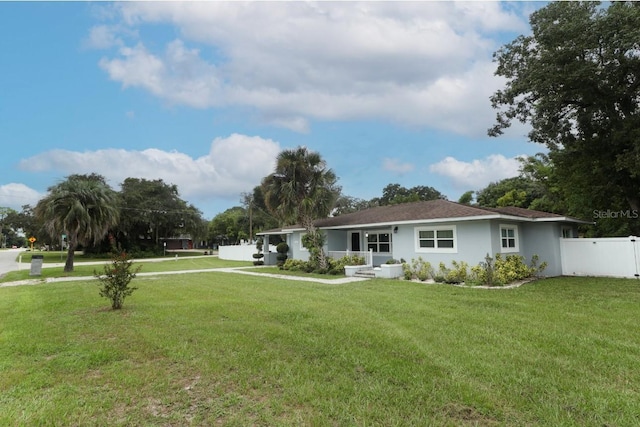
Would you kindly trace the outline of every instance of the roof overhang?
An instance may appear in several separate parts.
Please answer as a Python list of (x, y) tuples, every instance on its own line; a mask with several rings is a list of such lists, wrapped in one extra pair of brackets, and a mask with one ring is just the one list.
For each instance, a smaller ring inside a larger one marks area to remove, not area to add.
[(518, 222), (576, 222), (590, 224), (590, 222), (575, 219), (567, 217), (543, 218), (530, 218), (511, 215), (499, 214), (462, 217), (437, 218), (433, 219), (410, 220), (402, 221), (392, 221), (376, 223), (368, 223), (347, 225), (327, 226), (321, 226), (320, 229), (329, 230), (361, 228), (390, 227), (400, 225), (407, 225), (430, 224), (460, 222), (490, 220), (502, 220)]
[(272, 235), (284, 235), (291, 234), (295, 231), (300, 231), (304, 229), (300, 228), (289, 228), (287, 229), (283, 229), (267, 230), (260, 232), (256, 233), (257, 236)]
[[(533, 223), (534, 222), (555, 222), (585, 224), (594, 224), (591, 222), (565, 216), (561, 217), (551, 217), (533, 218), (502, 214), (490, 214), (475, 216), (439, 218), (429, 219), (368, 223), (344, 225), (326, 226), (320, 226), (319, 229), (324, 230), (340, 230), (370, 228), (378, 228), (391, 227), (401, 225), (410, 225), (431, 224), (491, 220), (496, 220)], [(261, 232), (255, 234), (257, 235), (271, 235), (290, 234), (305, 231), (304, 227), (293, 227), (284, 229), (268, 230)]]

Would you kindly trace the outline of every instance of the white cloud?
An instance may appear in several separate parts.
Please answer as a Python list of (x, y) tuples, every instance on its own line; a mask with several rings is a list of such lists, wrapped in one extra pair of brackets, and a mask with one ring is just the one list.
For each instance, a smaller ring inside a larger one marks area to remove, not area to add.
[(9, 183), (4, 185), (0, 185), (0, 206), (9, 207), (18, 211), (20, 211), (23, 205), (27, 205), (35, 206), (42, 196), (39, 192), (21, 183)]
[(64, 150), (51, 150), (21, 161), (19, 166), (24, 170), (40, 172), (45, 171), (57, 171), (63, 174), (88, 173), (97, 173), (104, 176), (115, 189), (127, 177), (151, 179), (163, 179), (165, 183), (177, 185), (181, 195), (188, 200), (192, 197), (198, 198), (229, 197), (251, 189), (260, 183), (261, 179), (273, 171), (276, 157), (281, 150), (279, 144), (269, 139), (233, 134), (226, 138), (217, 138), (212, 141), (209, 153), (197, 158), (175, 151), (164, 151), (152, 148), (140, 151), (117, 149), (108, 149), (81, 152)]
[(414, 164), (408, 163), (403, 163), (399, 160), (394, 158), (383, 158), (383, 170), (395, 173), (401, 175), (413, 171), (415, 167)]
[(517, 176), (519, 173), (520, 164), (518, 160), (519, 156), (508, 158), (499, 154), (494, 154), (480, 160), (476, 159), (469, 162), (461, 161), (451, 157), (447, 157), (438, 163), (432, 164), (429, 168), (431, 172), (450, 178), (457, 187), (466, 188), (480, 189), (492, 182), (511, 177)]
[[(178, 37), (159, 52), (152, 41), (146, 40), (120, 47), (117, 54), (102, 58), (100, 65), (112, 79), (127, 87), (142, 88), (169, 102), (199, 108), (234, 106), (250, 108), (268, 123), (307, 133), (309, 119), (332, 120), (368, 119), (393, 121), (415, 126), (430, 126), (466, 134), (483, 134), (494, 121), (488, 98), (502, 83), (493, 73), (491, 54), (500, 44), (496, 38), (508, 31), (523, 32), (527, 27), (523, 18), (499, 2), (363, 2), (252, 2), (124, 2), (118, 5), (123, 26), (131, 33), (145, 25), (171, 25), (177, 29)], [(96, 39), (100, 40), (100, 27), (95, 27)]]
[(116, 35), (122, 30), (117, 28), (105, 25), (98, 25), (91, 28), (88, 36), (83, 43), (84, 47), (91, 49), (107, 49), (116, 46), (123, 46), (123, 40)]

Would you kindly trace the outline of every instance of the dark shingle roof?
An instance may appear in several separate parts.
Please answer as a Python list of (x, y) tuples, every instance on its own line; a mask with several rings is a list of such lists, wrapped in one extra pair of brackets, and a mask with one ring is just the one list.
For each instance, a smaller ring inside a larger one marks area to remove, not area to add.
[[(529, 220), (557, 219), (558, 221), (587, 222), (561, 215), (516, 207), (509, 207), (491, 208), (467, 205), (440, 199), (435, 200), (376, 207), (348, 214), (322, 219), (315, 221), (316, 227), (321, 228), (343, 227), (380, 224), (388, 224), (406, 222), (415, 222), (433, 220), (461, 219), (477, 217), (496, 217), (502, 215)], [(282, 231), (291, 231), (302, 226), (287, 226)], [(275, 234), (276, 230), (271, 230), (263, 234)]]
[(514, 207), (494, 208), (489, 208), (467, 205), (440, 199), (436, 200), (425, 201), (377, 207), (339, 216), (319, 220), (315, 223), (317, 227), (326, 228), (330, 227), (399, 222), (409, 222), (413, 221), (493, 216), (499, 214), (529, 219), (555, 218), (559, 220), (567, 218), (565, 216), (544, 212)]

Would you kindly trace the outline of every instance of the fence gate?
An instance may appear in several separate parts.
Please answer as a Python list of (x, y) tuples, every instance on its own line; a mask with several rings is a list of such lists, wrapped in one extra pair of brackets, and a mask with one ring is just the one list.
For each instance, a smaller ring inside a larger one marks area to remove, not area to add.
[(613, 277), (640, 278), (640, 241), (638, 237), (631, 236), (620, 238), (560, 238), (562, 270), (563, 275), (582, 276), (608, 276)]

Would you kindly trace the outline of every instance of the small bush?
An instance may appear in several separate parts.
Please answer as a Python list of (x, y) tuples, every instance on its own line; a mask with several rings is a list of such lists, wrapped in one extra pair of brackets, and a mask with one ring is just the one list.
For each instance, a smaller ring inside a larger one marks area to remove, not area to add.
[(283, 269), (284, 264), (288, 257), (287, 252), (288, 254), (289, 247), (287, 243), (285, 242), (281, 242), (276, 246), (277, 256), (276, 254), (277, 266), (281, 269)]
[(141, 269), (141, 265), (132, 270), (133, 260), (124, 252), (112, 254), (111, 263), (103, 267), (103, 274), (100, 274), (94, 269), (94, 276), (99, 280), (100, 286), (100, 296), (110, 299), (112, 304), (112, 310), (121, 309), (125, 298), (133, 293), (137, 288), (128, 286), (132, 279), (136, 277), (136, 273)]
[(264, 256), (264, 254), (260, 252), (252, 254), (253, 259), (254, 257), (253, 265), (257, 266), (264, 265), (264, 261), (262, 259)]
[(344, 266), (361, 265), (365, 265), (365, 258), (360, 256), (354, 255), (346, 255), (341, 258), (337, 260), (331, 259), (327, 260), (329, 261), (328, 274), (339, 275), (344, 274)]
[(501, 254), (496, 254), (494, 259), (487, 254), (485, 258), (485, 262), (481, 262), (478, 266), (474, 266), (471, 270), (470, 280), (473, 284), (489, 286), (500, 286), (520, 280), (527, 279), (539, 275), (546, 267), (546, 261), (538, 265), (539, 257), (534, 255), (529, 265), (525, 264), (524, 257), (517, 254), (507, 255), (504, 259)]
[(444, 278), (446, 283), (456, 284), (463, 283), (467, 281), (469, 267), (467, 262), (463, 261), (458, 262), (454, 260), (452, 263), (452, 268), (447, 270)]
[(417, 279), (421, 281), (425, 281), (429, 279), (434, 277), (434, 273), (430, 263), (422, 259), (422, 257), (418, 257), (418, 259), (412, 259), (411, 265), (405, 262), (403, 264), (403, 272), (404, 278), (408, 280), (412, 280)]
[(309, 262), (301, 260), (291, 259), (287, 259), (283, 265), (283, 270), (309, 272), (313, 271), (313, 268)]

